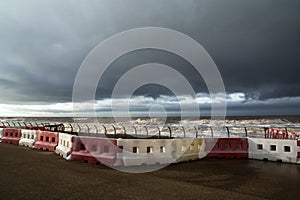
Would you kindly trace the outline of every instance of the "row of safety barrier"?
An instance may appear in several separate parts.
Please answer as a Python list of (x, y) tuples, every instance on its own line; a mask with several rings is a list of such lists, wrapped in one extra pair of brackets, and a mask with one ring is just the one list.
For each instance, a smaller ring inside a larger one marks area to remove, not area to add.
[(0, 128), (0, 136), (2, 143), (7, 143), (25, 146), (46, 151), (52, 151), (68, 160), (94, 164), (103, 164), (109, 166), (125, 166), (148, 165), (166, 164), (197, 160), (205, 157), (218, 158), (239, 158), (275, 161), (300, 164), (300, 140), (290, 139), (292, 140), (280, 139), (252, 138), (197, 138), (147, 139), (131, 139), (82, 136), (67, 133), (38, 130), (7, 128)]
[(286, 127), (284, 130), (283, 130), (271, 128), (265, 128), (265, 138), (276, 139), (295, 139), (299, 136), (298, 135), (296, 132), (292, 131), (288, 131)]

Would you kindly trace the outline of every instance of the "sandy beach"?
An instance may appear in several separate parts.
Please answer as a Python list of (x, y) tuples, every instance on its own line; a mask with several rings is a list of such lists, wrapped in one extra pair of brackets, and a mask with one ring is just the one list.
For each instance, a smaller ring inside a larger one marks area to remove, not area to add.
[(52, 153), (34, 150), (23, 147), (1, 143), (0, 146), (0, 199), (7, 199), (124, 199), (298, 199), (299, 194), (300, 172), (300, 166), (292, 164), (275, 163), (250, 160), (241, 160), (205, 159), (198, 161), (171, 165), (161, 170), (153, 172), (141, 174), (134, 174), (126, 173), (111, 169), (107, 167), (67, 161)]

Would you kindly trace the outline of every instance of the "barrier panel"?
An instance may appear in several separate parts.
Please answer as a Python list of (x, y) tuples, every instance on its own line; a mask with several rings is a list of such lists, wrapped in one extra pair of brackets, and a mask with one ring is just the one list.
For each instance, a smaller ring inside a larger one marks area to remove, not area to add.
[(55, 153), (59, 155), (68, 160), (72, 159), (70, 157), (72, 150), (74, 139), (75, 136), (70, 134), (64, 133), (59, 133), (59, 140), (58, 145), (55, 150)]
[(18, 145), (19, 143), (19, 141), (21, 137), (21, 129), (9, 128), (4, 128), (3, 131), (2, 139), (2, 143), (6, 143)]
[(287, 131), (287, 129), (283, 130), (280, 130), (272, 128), (265, 128), (265, 138), (268, 139), (290, 139), (295, 140), (297, 137), (298, 136), (296, 132), (292, 131)]
[(177, 163), (181, 162), (197, 160), (202, 158), (206, 156), (205, 151), (205, 140), (202, 138), (180, 138), (176, 139), (172, 139), (173, 150), (172, 153), (173, 158), (175, 159)]
[(269, 139), (248, 138), (249, 146), (249, 158), (252, 159), (264, 160), (275, 161), (285, 162), (292, 163), (297, 163), (298, 151), (297, 144), (297, 140), (291, 140)]
[(247, 138), (209, 138), (205, 140), (206, 145), (205, 150), (207, 154), (207, 157), (220, 158), (248, 158), (248, 143)]
[(169, 164), (175, 161), (172, 155), (172, 139), (118, 139), (117, 142), (118, 147), (123, 150), (117, 154), (117, 159), (122, 161), (124, 166), (131, 166), (148, 165)]
[(19, 143), (19, 145), (24, 146), (30, 147), (33, 148), (34, 146), (34, 144), (36, 140), (36, 130), (32, 130), (22, 129), (21, 132), (21, 137)]
[(2, 142), (3, 130), (3, 128), (0, 128), (0, 142)]
[(55, 149), (58, 144), (58, 132), (57, 132), (39, 131), (38, 129), (36, 136), (36, 141), (34, 147), (36, 149), (38, 149), (48, 151), (55, 151)]
[(108, 166), (121, 165), (123, 164), (121, 162), (117, 162), (116, 155), (117, 154), (119, 150), (117, 146), (117, 140), (115, 139), (101, 138), (96, 137), (80, 136), (82, 137), (78, 137), (74, 138), (73, 149), (71, 153), (71, 160), (74, 161), (93, 164), (99, 164), (97, 165), (103, 164)]

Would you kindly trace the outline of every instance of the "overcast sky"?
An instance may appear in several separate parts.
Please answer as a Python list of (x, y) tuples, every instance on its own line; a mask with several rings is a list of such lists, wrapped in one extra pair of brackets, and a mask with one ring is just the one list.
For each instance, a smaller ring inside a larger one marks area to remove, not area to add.
[[(26, 116), (35, 115), (68, 116), (72, 115), (72, 90), (77, 71), (84, 59), (95, 46), (109, 37), (122, 31), (140, 27), (162, 27), (179, 31), (193, 38), (203, 46), (215, 62), (222, 76), (227, 94), (228, 115), (300, 114), (300, 0), (294, 0), (153, 0), (149, 1), (143, 0), (81, 0), (76, 1), (58, 0), (25, 0), (0, 1), (0, 116), (7, 116), (21, 115)], [(195, 101), (199, 104), (203, 114), (208, 114), (211, 101), (205, 84), (199, 74), (195, 73), (192, 66), (183, 59), (170, 53), (157, 50), (141, 50), (124, 55), (114, 62), (107, 71), (105, 78), (99, 81), (96, 103), (96, 108), (100, 115), (109, 115), (111, 94), (115, 84), (125, 72), (138, 65), (148, 63), (161, 63), (172, 67), (180, 72), (191, 84), (197, 95)], [(147, 85), (138, 89), (133, 95), (131, 108), (136, 115), (145, 114), (152, 104), (163, 105), (167, 111), (175, 115), (179, 113), (178, 103), (171, 92), (166, 88), (156, 85)], [(125, 100), (121, 98), (117, 103), (122, 105)], [(189, 103), (190, 99), (183, 94), (182, 98), (188, 98), (185, 102)]]

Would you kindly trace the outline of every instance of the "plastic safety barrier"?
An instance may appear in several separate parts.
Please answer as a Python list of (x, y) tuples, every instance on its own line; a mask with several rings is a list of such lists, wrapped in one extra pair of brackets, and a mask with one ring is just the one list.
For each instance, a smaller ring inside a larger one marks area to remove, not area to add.
[(38, 149), (48, 151), (55, 151), (55, 149), (58, 144), (58, 136), (59, 136), (58, 132), (53, 132), (41, 131), (37, 131), (36, 141), (34, 147), (36, 149)]
[(2, 142), (3, 130), (3, 128), (0, 128), (0, 142)]
[(202, 138), (181, 138), (179, 139), (173, 139), (172, 142), (173, 148), (172, 155), (176, 162), (183, 162), (197, 160), (202, 158), (206, 155), (205, 152), (205, 140)]
[(32, 130), (22, 129), (21, 131), (22, 135), (19, 142), (19, 145), (24, 146), (30, 147), (33, 148), (34, 146), (34, 144), (36, 140), (36, 130)]
[(298, 136), (296, 132), (284, 130), (280, 130), (272, 128), (266, 128), (265, 131), (265, 138), (268, 139), (292, 139), (294, 140)]
[(19, 143), (19, 141), (21, 137), (21, 129), (9, 128), (4, 128), (3, 131), (2, 139), (2, 143), (6, 143), (18, 145)]
[(269, 139), (248, 138), (249, 146), (249, 158), (252, 159), (265, 160), (272, 161), (276, 161), (292, 163), (297, 163), (298, 157), (297, 140), (289, 140)]
[(206, 139), (206, 145), (205, 150), (207, 153), (207, 157), (220, 158), (248, 158), (248, 143), (247, 138), (210, 138)]
[(86, 163), (95, 164), (99, 164), (97, 165), (103, 164), (107, 166), (122, 165), (122, 163), (118, 162), (117, 161), (116, 156), (119, 151), (119, 150), (117, 146), (117, 139), (100, 138), (96, 137), (80, 136), (82, 137), (78, 137), (74, 138), (73, 149), (73, 150), (71, 154), (71, 160)]
[(55, 153), (59, 155), (68, 160), (72, 159), (71, 158), (70, 154), (71, 155), (74, 139), (75, 136), (70, 134), (64, 133), (59, 133), (59, 139), (58, 146), (56, 148)]
[(131, 166), (146, 165), (169, 164), (175, 161), (172, 155), (172, 139), (118, 139), (117, 142), (118, 147), (123, 150), (117, 154), (117, 159), (122, 161), (124, 166)]

